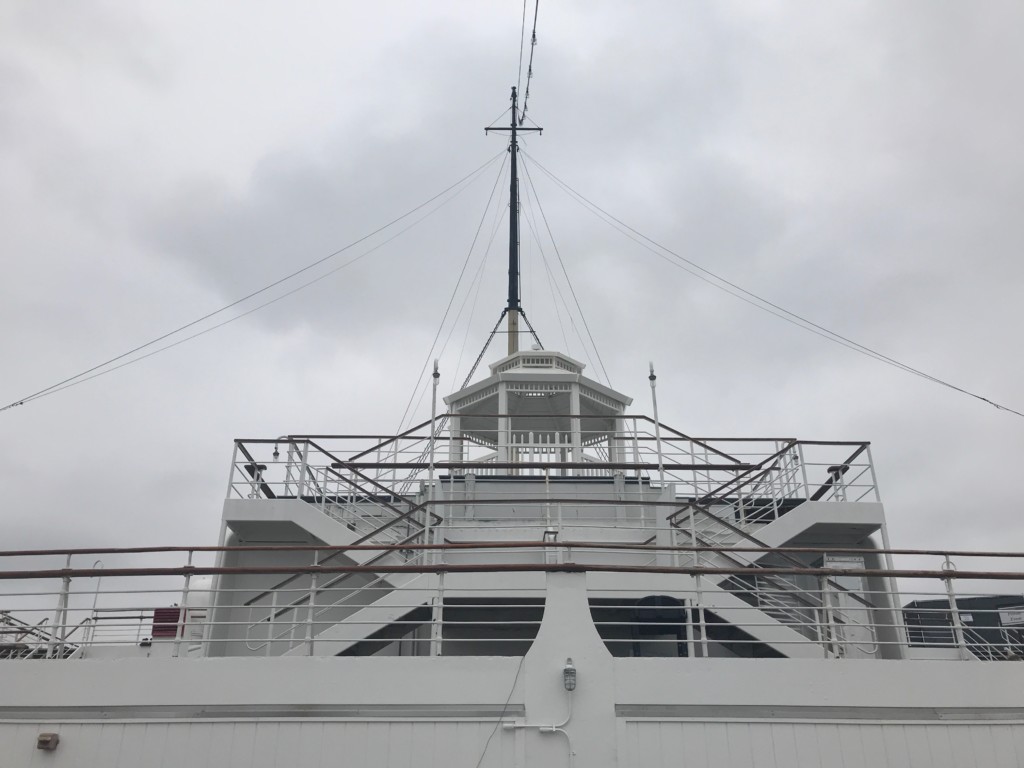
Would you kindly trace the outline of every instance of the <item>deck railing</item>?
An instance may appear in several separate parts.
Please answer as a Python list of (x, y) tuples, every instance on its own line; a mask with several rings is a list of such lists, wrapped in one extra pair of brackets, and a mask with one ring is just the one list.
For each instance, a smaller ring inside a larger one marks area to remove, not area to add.
[[(614, 654), (714, 656), (713, 646), (738, 656), (815, 656), (832, 659), (908, 657), (990, 661), (1024, 656), (1024, 554), (926, 551), (691, 546), (547, 540), (457, 544), (332, 547), (141, 548), (0, 552), (0, 660), (56, 660), (130, 654), (174, 657), (335, 653), (363, 655), (386, 648), (413, 655), (524, 653), (542, 617), (544, 582), (528, 574), (588, 572), (594, 622)], [(916, 566), (899, 568), (805, 566), (828, 555), (891, 556)], [(305, 553), (316, 564), (215, 567), (215, 556), (226, 551), (279, 563), (283, 554)], [(278, 584), (255, 601), (252, 589), (216, 588), (205, 578), (259, 574)], [(912, 598), (915, 625), (908, 628), (901, 605)], [(373, 561), (357, 566), (349, 555), (359, 551), (373, 553)], [(647, 591), (635, 574), (658, 575), (657, 586)], [(853, 579), (862, 584), (854, 598), (840, 582)], [(995, 589), (1022, 596), (992, 603)], [(480, 574), (505, 574), (500, 581), (483, 585)], [(86, 566), (102, 555), (105, 568)], [(629, 574), (629, 582), (608, 575)]]
[[(300, 499), (316, 505), (325, 513), (369, 533), (425, 501), (450, 496), (472, 480), (619, 481), (689, 500), (745, 525), (771, 521), (803, 501), (880, 501), (868, 443), (809, 441), (790, 439), (693, 438), (664, 427), (657, 436), (647, 416), (622, 416), (616, 422), (623, 428), (610, 432), (579, 431), (586, 439), (574, 449), (564, 431), (511, 430), (507, 445), (478, 443), (463, 433), (429, 434), (429, 422), (399, 435), (301, 435), (236, 441), (227, 497), (242, 499)], [(428, 526), (422, 514), (407, 519), (407, 525)], [(587, 417), (557, 416), (559, 420), (587, 421)], [(509, 494), (534, 492), (528, 484)]]

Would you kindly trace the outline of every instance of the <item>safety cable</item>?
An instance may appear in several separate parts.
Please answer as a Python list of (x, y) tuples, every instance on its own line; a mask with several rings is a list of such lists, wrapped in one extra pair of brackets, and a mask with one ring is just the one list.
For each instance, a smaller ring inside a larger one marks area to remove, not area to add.
[[(19, 399), (0, 408), (0, 412), (8, 410), (73, 386), (75, 382), (89, 380), (103, 374), (88, 375), (154, 345), (270, 290), (330, 260), (377, 235), (439, 199), (454, 189), (469, 182), (504, 155), (501, 151), (457, 181), (418, 205), (376, 229), (327, 255), (232, 302), (116, 356)], [(326, 276), (326, 274), (287, 293), (227, 321), (110, 369), (116, 370), (197, 337), (247, 315), (316, 282)], [(356, 260), (352, 260), (341, 266), (347, 266)], [(366, 253), (377, 250), (377, 246)]]
[(425, 358), (422, 368), (416, 378), (416, 385), (399, 423), (398, 432), (401, 432), (415, 400), (418, 389), (430, 362), (434, 355), (434, 351), (454, 302), (480, 234), (482, 230), (499, 185), (504, 175), (506, 159), (503, 159), (502, 163), (476, 229), (462, 266), (455, 286), (450, 297), (430, 348)]
[(724, 278), (652, 239), (598, 206), (556, 176), (535, 159), (523, 151), (533, 164), (573, 199), (593, 214), (627, 237), (672, 265), (737, 298), (765, 312), (827, 340), (881, 362), (985, 403), (1001, 411), (1024, 417), (1024, 413), (920, 370), (837, 333), (752, 292)]
[(539, 0), (535, 0), (535, 8), (532, 33), (531, 36), (531, 45), (529, 61), (527, 72), (526, 86), (521, 113), (519, 117), (519, 124), (522, 125), (527, 113), (530, 90), (530, 86), (533, 75), (533, 57), (537, 42), (536, 27), (537, 29), (537, 17), (539, 6)]
[(549, 238), (551, 242), (559, 264), (584, 327), (607, 385), (611, 387), (611, 381), (604, 364), (572, 283), (570, 279), (560, 252), (555, 241), (548, 221), (542, 205), (537, 194), (527, 163), (522, 163), (523, 170), (533, 194), (533, 198), (536, 203)]

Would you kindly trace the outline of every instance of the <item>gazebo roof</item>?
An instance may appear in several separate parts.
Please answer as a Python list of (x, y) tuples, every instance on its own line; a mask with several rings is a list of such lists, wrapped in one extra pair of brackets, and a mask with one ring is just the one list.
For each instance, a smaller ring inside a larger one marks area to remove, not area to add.
[(476, 403), (497, 396), (499, 384), (508, 383), (511, 389), (566, 389), (565, 385), (578, 384), (582, 396), (614, 412), (621, 412), (633, 402), (631, 398), (583, 375), (584, 364), (560, 352), (544, 350), (519, 351), (490, 364), (491, 375), (459, 391), (445, 397), (444, 401), (452, 411), (462, 411)]

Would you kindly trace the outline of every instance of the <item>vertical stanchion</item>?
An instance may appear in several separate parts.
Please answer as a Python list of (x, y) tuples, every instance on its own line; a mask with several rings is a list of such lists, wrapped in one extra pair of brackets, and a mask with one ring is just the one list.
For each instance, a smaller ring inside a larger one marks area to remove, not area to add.
[[(172, 655), (175, 658), (179, 657), (180, 651), (181, 639), (185, 631), (189, 597), (191, 571), (186, 571), (184, 578), (184, 582), (181, 601), (180, 605), (175, 638)], [(186, 568), (191, 569), (193, 562), (194, 551), (189, 549)]]
[(698, 573), (695, 578), (698, 618), (700, 633), (700, 638), (701, 656), (705, 658), (708, 657), (708, 649), (706, 625), (705, 614), (703, 606), (703, 601), (701, 575)]
[(296, 498), (301, 500), (304, 494), (306, 480), (306, 476), (308, 464), (309, 442), (307, 439), (303, 446), (299, 471), (299, 476), (297, 481)]
[[(431, 538), (431, 519), (433, 512), (433, 505), (429, 503), (434, 497), (435, 450), (436, 436), (436, 420), (437, 390), (440, 376), (437, 359), (434, 359), (433, 374), (431, 412), (431, 421), (429, 443), (428, 481), (426, 499), (428, 503), (425, 508), (424, 529), (424, 538), (423, 543), (429, 547), (432, 543)], [(434, 558), (431, 549), (425, 551), (425, 559), (427, 563), (433, 562)]]
[(438, 588), (437, 595), (433, 601), (431, 620), (431, 628), (430, 651), (430, 656), (440, 656), (442, 651), (442, 646), (443, 636), (442, 627), (444, 604), (444, 587), (445, 573), (441, 572), (438, 577)]
[[(59, 658), (63, 655), (64, 639), (66, 632), (68, 601), (71, 581), (70, 577), (65, 575), (62, 579), (62, 586), (59, 594), (46, 655), (48, 657)], [(72, 556), (68, 554), (66, 559), (65, 568), (70, 569)]]
[[(316, 600), (315, 600), (318, 582), (318, 574), (314, 571), (311, 575), (311, 579), (308, 604), (306, 635), (307, 655), (311, 656), (314, 655), (314, 636), (315, 632), (314, 628), (315, 618)], [(319, 552), (315, 549), (313, 565), (319, 567)]]
[(231, 496), (234, 483), (234, 474), (237, 468), (238, 452), (238, 442), (236, 441), (233, 446), (233, 449), (226, 494), (226, 498), (230, 498)]
[[(891, 575), (886, 578), (890, 600), (890, 607), (895, 617), (895, 622), (899, 640), (895, 647), (900, 659), (906, 656), (906, 649), (909, 645), (909, 634), (906, 627), (903, 612), (900, 607), (902, 601), (897, 586), (896, 579)], [(886, 568), (891, 574), (895, 569), (887, 527), (884, 518), (880, 528), (882, 546), (885, 551), (884, 558)], [(875, 491), (876, 502), (881, 502), (869, 444), (866, 449), (867, 458)]]
[(689, 512), (689, 522), (691, 545), (693, 547), (692, 552), (693, 567), (699, 567), (700, 563), (699, 558), (698, 543), (696, 533), (696, 526), (695, 519), (697, 510), (696, 501), (690, 505)]
[(656, 442), (658, 464), (659, 480), (660, 485), (664, 488), (664, 465), (662, 444), (656, 394), (656, 376), (654, 370), (653, 362), (649, 362), (649, 378), (651, 391)]
[(959, 612), (952, 580), (956, 570), (955, 566), (947, 555), (942, 565), (942, 571), (947, 574), (943, 579), (946, 589), (949, 606), (954, 637), (961, 660), (969, 660), (971, 656), (965, 641), (962, 621)]
[(291, 486), (294, 479), (293, 474), (295, 458), (295, 447), (294, 442), (289, 440), (287, 448), (285, 473), (284, 492), (284, 496), (289, 496), (291, 492)]
[(268, 634), (266, 650), (266, 656), (272, 656), (272, 649), (275, 638), (274, 636), (276, 620), (278, 591), (276, 589), (271, 592), (271, 600), (270, 611), (268, 617)]
[(800, 466), (804, 491), (804, 499), (810, 499), (810, 493), (807, 475), (806, 466), (802, 444), (798, 443), (797, 446), (797, 460)]
[(823, 613), (826, 629), (826, 658), (830, 651), (834, 658), (840, 658), (840, 649), (834, 616), (831, 598), (831, 591), (828, 585), (828, 577), (824, 575), (819, 577), (820, 581), (820, 590)]

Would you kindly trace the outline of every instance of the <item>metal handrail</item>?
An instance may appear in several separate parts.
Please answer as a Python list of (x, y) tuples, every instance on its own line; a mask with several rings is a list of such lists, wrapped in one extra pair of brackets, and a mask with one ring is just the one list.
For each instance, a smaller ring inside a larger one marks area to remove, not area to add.
[[(711, 518), (731, 531), (753, 543), (766, 553), (777, 554), (784, 560), (798, 567), (802, 567), (803, 563), (789, 554), (787, 550), (774, 548), (725, 519), (716, 515), (695, 503), (691, 502), (686, 506), (696, 510)], [(847, 594), (852, 598), (862, 603), (866, 606), (877, 607), (862, 598), (854, 592), (829, 579), (826, 584), (836, 590)], [(861, 554), (878, 553), (878, 550), (858, 550)], [(742, 549), (737, 549), (733, 547), (722, 548), (732, 551), (749, 551)], [(835, 553), (834, 549), (814, 551), (830, 552)], [(677, 529), (686, 532), (680, 525)]]

